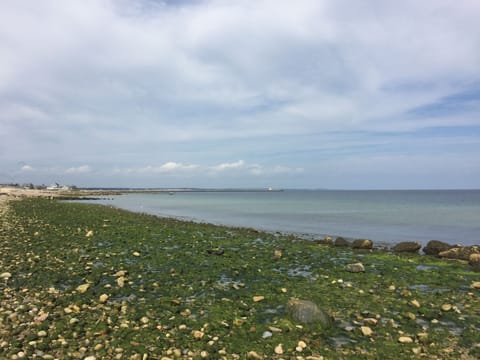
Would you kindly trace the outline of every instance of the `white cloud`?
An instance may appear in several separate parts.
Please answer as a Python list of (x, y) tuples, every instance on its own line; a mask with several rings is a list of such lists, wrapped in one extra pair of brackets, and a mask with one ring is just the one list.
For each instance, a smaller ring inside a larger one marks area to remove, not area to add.
[(21, 171), (30, 172), (30, 171), (34, 171), (34, 168), (31, 166), (27, 164), (25, 166), (24, 164), (21, 168)]
[(241, 160), (234, 162), (220, 163), (222, 164), (215, 165), (210, 168), (214, 171), (222, 171), (227, 170), (244, 168), (245, 166), (245, 161)]
[(92, 170), (90, 166), (86, 165), (81, 165), (83, 166), (71, 167), (66, 169), (65, 172), (67, 174), (84, 174), (92, 172)]
[(167, 162), (162, 165), (158, 166), (153, 166), (149, 165), (145, 167), (137, 168), (130, 168), (126, 170), (127, 173), (138, 174), (155, 174), (168, 173), (181, 172), (192, 171), (198, 168), (200, 166), (193, 164), (185, 164), (173, 162)]

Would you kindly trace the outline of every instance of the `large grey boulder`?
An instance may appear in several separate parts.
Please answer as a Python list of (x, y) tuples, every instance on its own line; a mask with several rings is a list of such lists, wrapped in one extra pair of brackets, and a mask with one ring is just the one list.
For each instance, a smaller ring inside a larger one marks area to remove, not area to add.
[(480, 247), (478, 246), (474, 246), (464, 247), (460, 246), (458, 247), (454, 247), (448, 250), (440, 252), (438, 256), (442, 258), (455, 259), (462, 260), (466, 260), (468, 261), (471, 255), (474, 254), (480, 254)]
[(334, 243), (335, 246), (338, 247), (349, 247), (351, 246), (350, 242), (345, 239), (342, 237), (337, 237)]
[(420, 250), (421, 246), (421, 244), (417, 242), (401, 242), (397, 244), (391, 249), (395, 252), (400, 253), (416, 253)]
[(453, 246), (449, 244), (448, 243), (436, 240), (432, 240), (427, 243), (427, 245), (423, 248), (423, 252), (428, 255), (438, 256), (439, 253), (445, 251), (449, 250)]
[(333, 322), (332, 318), (326, 313), (319, 308), (314, 302), (308, 300), (290, 299), (287, 304), (286, 308), (286, 312), (293, 322), (297, 322), (305, 324), (317, 322), (321, 324), (325, 328), (330, 327)]
[(373, 247), (373, 241), (368, 239), (356, 239), (358, 240), (354, 240), (352, 244), (352, 248), (357, 249), (372, 249)]

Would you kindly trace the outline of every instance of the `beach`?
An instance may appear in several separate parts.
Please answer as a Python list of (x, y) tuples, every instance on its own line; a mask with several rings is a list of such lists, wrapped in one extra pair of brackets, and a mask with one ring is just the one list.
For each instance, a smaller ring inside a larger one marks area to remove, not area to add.
[[(8, 359), (196, 359), (408, 359), (474, 359), (480, 356), (479, 320), (480, 316), (480, 274), (466, 261), (371, 249), (329, 246), (328, 240), (318, 244), (287, 234), (264, 232), (255, 229), (218, 226), (134, 213), (106, 206), (59, 202), (54, 199), (78, 194), (2, 188), (0, 198), (1, 233), (0, 284), (0, 357)], [(311, 306), (305, 314), (291, 304)]]

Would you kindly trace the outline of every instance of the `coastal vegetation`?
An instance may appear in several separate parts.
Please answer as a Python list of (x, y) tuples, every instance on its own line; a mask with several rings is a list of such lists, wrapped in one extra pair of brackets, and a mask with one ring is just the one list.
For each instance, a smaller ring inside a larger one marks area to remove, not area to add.
[[(480, 275), (464, 261), (441, 259), (432, 256), (327, 246), (280, 233), (265, 233), (252, 229), (224, 227), (137, 214), (104, 206), (70, 203), (47, 199), (22, 199), (8, 202), (2, 209), (0, 240), (0, 357), (7, 359), (175, 359), (179, 358), (278, 359), (475, 359), (480, 357)], [(313, 304), (309, 312), (296, 316), (298, 309), (291, 309), (292, 303)]]

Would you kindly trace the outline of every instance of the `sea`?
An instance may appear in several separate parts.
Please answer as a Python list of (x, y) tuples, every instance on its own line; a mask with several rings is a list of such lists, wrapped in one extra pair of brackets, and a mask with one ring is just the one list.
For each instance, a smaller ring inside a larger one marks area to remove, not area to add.
[(193, 192), (131, 193), (97, 201), (104, 204), (132, 211), (187, 220), (239, 227), (245, 227), (272, 232), (292, 233), (312, 240), (339, 236), (349, 239), (368, 238), (378, 244), (389, 245), (403, 241), (416, 241), (424, 245), (431, 240), (441, 240), (452, 244), (471, 245), (480, 245), (480, 190), (406, 190), (390, 191), (302, 190), (286, 190), (282, 191), (237, 191)]

